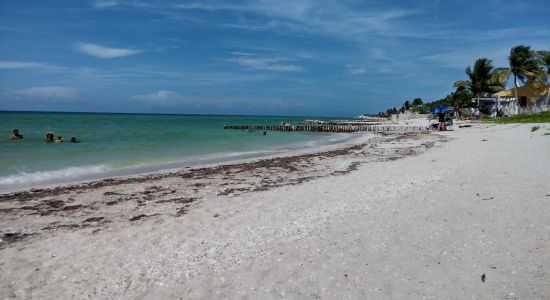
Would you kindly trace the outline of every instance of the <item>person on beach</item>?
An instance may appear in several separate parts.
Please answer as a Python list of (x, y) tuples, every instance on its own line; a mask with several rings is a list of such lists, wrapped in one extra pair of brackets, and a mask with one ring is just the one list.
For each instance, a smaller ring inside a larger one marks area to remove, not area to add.
[(477, 107), (474, 111), (473, 115), (474, 115), (475, 120), (479, 120), (480, 118), (480, 114), (481, 114), (479, 109)]
[(445, 131), (446, 130), (445, 121), (445, 113), (442, 111), (441, 111), (436, 115), (438, 115), (439, 127), (438, 129), (441, 131)]
[(48, 143), (54, 142), (54, 135), (51, 131), (47, 133), (45, 137), (45, 141)]
[(20, 134), (18, 129), (14, 129), (12, 132), (11, 136), (10, 137), (11, 140), (16, 140), (23, 139), (23, 135)]
[(450, 125), (448, 126), (453, 126), (453, 115), (450, 113), (445, 115), (445, 130), (448, 123)]
[(427, 117), (429, 124), (433, 123), (432, 122), (433, 117), (433, 113), (431, 112), (430, 111)]

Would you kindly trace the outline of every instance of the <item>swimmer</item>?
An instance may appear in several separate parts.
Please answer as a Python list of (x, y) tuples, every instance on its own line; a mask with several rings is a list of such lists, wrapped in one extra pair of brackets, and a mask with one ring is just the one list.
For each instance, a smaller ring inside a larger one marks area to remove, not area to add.
[(60, 137), (57, 137), (55, 141), (56, 143), (60, 143), (64, 142), (64, 140), (62, 136), (58, 136)]
[(48, 143), (54, 142), (54, 135), (51, 131), (47, 133), (45, 137), (45, 141)]
[(76, 137), (71, 137), (70, 142), (73, 143), (78, 143), (81, 141), (78, 141)]
[(23, 135), (20, 134), (18, 129), (14, 129), (10, 137), (11, 140), (14, 140), (23, 139)]

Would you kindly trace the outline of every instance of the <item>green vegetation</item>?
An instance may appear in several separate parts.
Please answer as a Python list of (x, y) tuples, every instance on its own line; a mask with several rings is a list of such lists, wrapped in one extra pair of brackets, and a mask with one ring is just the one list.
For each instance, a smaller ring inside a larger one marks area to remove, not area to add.
[[(548, 112), (544, 112), (536, 114), (523, 114), (517, 115), (510, 117), (498, 118), (494, 119), (494, 118), (483, 119), (489, 122), (493, 122), (501, 124), (516, 123), (550, 123), (550, 111), (546, 111)], [(538, 126), (533, 126), (536, 127)]]
[[(518, 98), (517, 90), (518, 86), (518, 79), (523, 82), (527, 79), (532, 80), (536, 80), (545, 76), (545, 74), (542, 69), (542, 61), (540, 56), (536, 52), (531, 50), (529, 46), (519, 45), (520, 46), (513, 47), (510, 51), (509, 59), (510, 71), (514, 78), (514, 85), (515, 83), (514, 93), (517, 100)], [(544, 82), (546, 79), (544, 77)]]
[[(468, 79), (455, 81), (454, 86), (455, 90), (443, 98), (430, 102), (424, 102), (419, 97), (412, 101), (406, 100), (400, 108), (395, 107), (388, 109), (384, 112), (380, 112), (376, 116), (386, 117), (390, 115), (408, 110), (421, 113), (425, 113), (434, 109), (439, 106), (450, 106), (456, 108), (462, 108), (479, 107), (479, 100), (475, 103), (471, 102), (473, 98), (491, 97), (497, 92), (504, 90), (506, 83), (511, 76), (513, 75), (516, 98), (517, 94), (518, 81), (524, 84), (527, 81), (540, 81), (545, 82), (550, 79), (550, 50), (546, 51), (537, 51), (533, 50), (529, 46), (521, 45), (511, 48), (508, 59), (509, 67), (494, 67), (491, 60), (487, 58), (480, 58), (475, 61), (473, 67), (468, 66), (465, 71)], [(518, 123), (548, 122), (548, 114), (539, 114), (532, 117), (520, 116), (504, 119), (498, 123)], [(547, 106), (550, 101), (550, 94), (549, 92), (545, 102)]]
[(469, 65), (466, 69), (465, 72), (469, 78), (468, 80), (460, 80), (455, 82), (454, 85), (457, 89), (457, 92), (466, 90), (476, 96), (478, 106), (479, 104), (479, 99), (483, 95), (496, 93), (504, 89), (504, 85), (508, 77), (508, 69), (504, 68), (496, 68), (492, 65), (492, 61), (486, 58), (479, 58), (474, 64), (473, 70)]

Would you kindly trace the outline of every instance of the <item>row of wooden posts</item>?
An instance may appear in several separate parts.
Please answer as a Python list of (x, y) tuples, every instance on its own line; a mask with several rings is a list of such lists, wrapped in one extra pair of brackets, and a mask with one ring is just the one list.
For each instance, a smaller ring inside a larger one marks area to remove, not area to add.
[(298, 131), (321, 132), (361, 132), (365, 131), (376, 132), (400, 132), (423, 131), (431, 129), (427, 126), (413, 126), (391, 125), (300, 125), (296, 126), (286, 125), (224, 125), (224, 129), (251, 130), (276, 131)]

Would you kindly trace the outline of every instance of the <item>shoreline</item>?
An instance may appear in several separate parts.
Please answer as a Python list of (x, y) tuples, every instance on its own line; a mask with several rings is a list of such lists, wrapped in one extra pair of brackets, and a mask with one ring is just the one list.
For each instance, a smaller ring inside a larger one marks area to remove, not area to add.
[(473, 124), (471, 128), (442, 132), (377, 135), (365, 142), (320, 152), (202, 168), (138, 182), (120, 182), (48, 194), (6, 198), (0, 201), (1, 228), (0, 263), (6, 271), (0, 274), (0, 296), (20, 298), (89, 297), (96, 298), (240, 298), (456, 298), (542, 298), (550, 292), (548, 288), (550, 258), (545, 254), (550, 245), (547, 239), (550, 229), (547, 225), (549, 191), (545, 182), (548, 177), (547, 154), (550, 139), (543, 134), (550, 128), (543, 124), (542, 130), (531, 132), (530, 125)]
[[(362, 164), (374, 161), (393, 160), (409, 156), (433, 147), (436, 140), (443, 141), (442, 137), (428, 133), (411, 132), (398, 134), (363, 134), (344, 143), (322, 146), (312, 149), (305, 149), (268, 157), (239, 160), (218, 164), (205, 165), (194, 168), (178, 168), (132, 176), (115, 177), (67, 185), (63, 184), (45, 188), (36, 188), (0, 194), (0, 214), (9, 214), (10, 219), (19, 213), (21, 217), (32, 215), (47, 216), (59, 214), (74, 213), (96, 214), (98, 210), (111, 209), (118, 204), (138, 208), (144, 207), (153, 200), (155, 204), (178, 203), (175, 216), (180, 216), (186, 213), (188, 208), (201, 200), (224, 196), (235, 197), (245, 193), (263, 191), (285, 186), (290, 186), (325, 177), (345, 175), (355, 170)], [(57, 221), (49, 222), (48, 218), (40, 219), (40, 224), (34, 228), (41, 233), (48, 233), (51, 229), (87, 227), (91, 225), (100, 225), (106, 220), (102, 217), (100, 224), (89, 223), (86, 219), (79, 224), (67, 224), (59, 225)], [(4, 233), (4, 244), (37, 234), (32, 230), (32, 234), (18, 232)], [(151, 207), (148, 213), (137, 214), (141, 217), (158, 215), (159, 207)], [(404, 141), (409, 141), (404, 149), (398, 145)], [(132, 213), (123, 206), (123, 214)], [(127, 215), (130, 220), (137, 216)], [(161, 209), (173, 208), (169, 206)], [(382, 145), (387, 145), (378, 149)]]
[(212, 173), (218, 172), (221, 170), (242, 167), (246, 168), (257, 165), (270, 165), (281, 160), (300, 160), (304, 158), (315, 156), (320, 156), (345, 153), (349, 150), (366, 143), (377, 135), (370, 133), (353, 136), (335, 143), (317, 145), (316, 147), (291, 150), (278, 153), (272, 153), (261, 156), (256, 156), (248, 158), (230, 159), (191, 166), (166, 168), (155, 171), (138, 173), (129, 175), (116, 176), (87, 180), (81, 180), (73, 182), (34, 186), (5, 192), (0, 191), (0, 201), (7, 201), (17, 199), (23, 200), (34, 197), (39, 197), (55, 195), (67, 192), (120, 185), (120, 184), (141, 183), (176, 177), (193, 177), (197, 174)]
[[(315, 141), (313, 145), (300, 145), (296, 143), (273, 148), (259, 149), (255, 151), (239, 153), (230, 152), (191, 157), (179, 161), (155, 163), (125, 167), (121, 169), (110, 170), (79, 176), (75, 179), (59, 178), (60, 179), (47, 180), (23, 184), (0, 185), (0, 195), (34, 189), (44, 189), (52, 186), (56, 187), (74, 185), (112, 179), (150, 175), (158, 173), (175, 172), (183, 169), (194, 168), (200, 168), (224, 164), (229, 164), (265, 158), (280, 156), (290, 156), (299, 154), (305, 152), (317, 152), (327, 148), (343, 146), (358, 141), (372, 134), (354, 134), (338, 133), (336, 134), (329, 134), (323, 139)], [(66, 169), (58, 169), (60, 170), (39, 171), (28, 174), (44, 172), (58, 172)], [(74, 166), (77, 168), (82, 168), (87, 166)], [(104, 166), (99, 164), (97, 167)]]
[[(17, 126), (26, 138), (20, 141), (0, 140), (0, 146), (5, 149), (3, 159), (5, 163), (0, 169), (0, 190), (4, 191), (86, 180), (91, 180), (116, 176), (125, 176), (151, 172), (178, 167), (190, 166), (244, 157), (256, 157), (275, 152), (285, 151), (289, 148), (305, 147), (319, 143), (331, 143), (332, 136), (304, 133), (289, 134), (275, 133), (263, 136), (261, 131), (250, 132), (227, 131), (222, 128), (225, 124), (246, 122), (262, 124), (277, 124), (281, 121), (280, 117), (236, 116), (199, 116), (193, 115), (169, 116), (153, 115), (133, 116), (91, 115), (69, 114), (63, 117), (53, 112), (34, 117), (30, 115), (16, 113), (7, 115), (0, 123), (6, 128)], [(44, 143), (44, 130), (52, 131), (56, 135), (67, 136), (67, 143), (52, 144)], [(77, 136), (80, 143), (68, 143), (69, 136)], [(298, 122), (297, 118), (289, 118), (289, 122)], [(18, 120), (26, 120), (23, 124)]]

